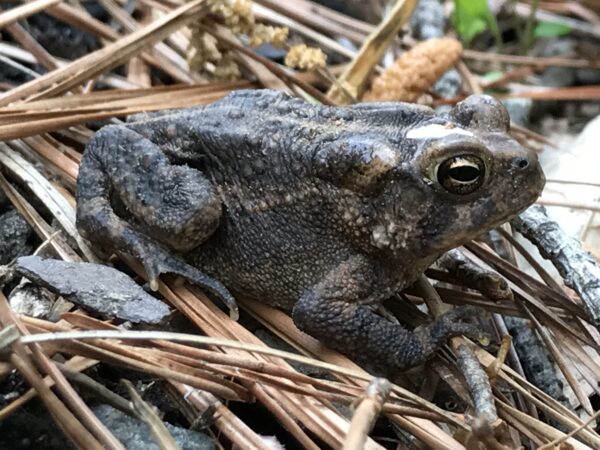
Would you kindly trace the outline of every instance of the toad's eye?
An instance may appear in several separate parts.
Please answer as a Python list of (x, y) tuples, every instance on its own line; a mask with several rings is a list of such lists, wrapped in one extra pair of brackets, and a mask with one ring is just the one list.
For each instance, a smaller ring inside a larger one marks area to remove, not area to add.
[(473, 155), (459, 155), (445, 160), (438, 166), (437, 173), (437, 181), (448, 191), (454, 194), (461, 195), (470, 194), (479, 188), (483, 183), (485, 175), (485, 165), (482, 159)]

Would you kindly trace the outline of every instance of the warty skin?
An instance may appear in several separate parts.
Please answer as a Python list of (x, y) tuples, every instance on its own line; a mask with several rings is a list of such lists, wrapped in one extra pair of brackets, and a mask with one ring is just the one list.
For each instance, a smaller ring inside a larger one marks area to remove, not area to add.
[(132, 254), (143, 262), (151, 280), (166, 271), (182, 275), (231, 303), (231, 295), (252, 298), (290, 311), (297, 326), (326, 344), (375, 367), (405, 369), (427, 360), (451, 336), (464, 333), (477, 338), (481, 330), (459, 320), (473, 313), (470, 308), (460, 308), (412, 332), (375, 314), (374, 306), (411, 283), (445, 251), (457, 247), (514, 216), (536, 200), (545, 181), (536, 156), (510, 137), (507, 111), (490, 96), (472, 96), (455, 106), (448, 115), (436, 115), (431, 109), (403, 103), (361, 104), (348, 107), (330, 107), (310, 104), (275, 91), (238, 91), (213, 104), (199, 108), (136, 116), (128, 124), (103, 127), (88, 144), (78, 176), (77, 225), (84, 236), (108, 250)]

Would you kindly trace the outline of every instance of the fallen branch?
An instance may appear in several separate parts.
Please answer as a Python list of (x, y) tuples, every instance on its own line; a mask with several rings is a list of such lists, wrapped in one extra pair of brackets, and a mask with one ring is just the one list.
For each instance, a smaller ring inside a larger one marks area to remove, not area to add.
[(589, 319), (595, 325), (600, 325), (600, 268), (591, 254), (583, 250), (579, 241), (565, 233), (558, 224), (547, 216), (546, 209), (542, 206), (534, 205), (511, 221), (516, 230), (522, 234), (528, 239), (539, 249), (542, 256), (552, 262), (564, 280), (565, 284), (576, 291), (579, 295)]

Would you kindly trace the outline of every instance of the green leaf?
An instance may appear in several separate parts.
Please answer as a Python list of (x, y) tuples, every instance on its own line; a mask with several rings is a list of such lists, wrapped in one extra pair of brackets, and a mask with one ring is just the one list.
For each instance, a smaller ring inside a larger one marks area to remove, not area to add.
[(497, 70), (495, 71), (490, 71), (483, 75), (481, 80), (485, 83), (490, 83), (498, 80), (502, 78), (505, 74), (503, 71)]
[(539, 23), (538, 23), (534, 30), (534, 37), (538, 38), (557, 37), (566, 35), (572, 32), (572, 28), (569, 26), (561, 23), (544, 21)]
[(473, 38), (480, 33), (489, 29), (498, 39), (499, 35), (496, 21), (489, 8), (487, 0), (454, 0), (455, 6), (453, 17), (454, 26), (464, 42), (468, 45)]
[(486, 22), (480, 18), (476, 17), (471, 17), (467, 20), (462, 20), (456, 27), (460, 35), (464, 42), (468, 45), (472, 40), (476, 36), (488, 28)]

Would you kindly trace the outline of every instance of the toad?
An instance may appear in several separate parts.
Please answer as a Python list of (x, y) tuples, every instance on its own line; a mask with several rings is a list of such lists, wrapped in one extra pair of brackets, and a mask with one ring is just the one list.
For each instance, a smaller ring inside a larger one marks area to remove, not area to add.
[(289, 311), (299, 329), (352, 357), (369, 360), (375, 366), (405, 369), (425, 361), (453, 335), (481, 336), (478, 326), (460, 320), (472, 312), (470, 307), (457, 308), (426, 325), (410, 331), (376, 313), (376, 305), (413, 282), (441, 255), (506, 221), (537, 200), (545, 180), (536, 156), (509, 136), (509, 116), (501, 104), (489, 96), (470, 96), (443, 116), (426, 107), (400, 103), (366, 103), (345, 107), (318, 106), (273, 90), (237, 91), (211, 105), (139, 116), (122, 125), (106, 125), (91, 138), (83, 156), (77, 184), (77, 225), (83, 236), (107, 250), (131, 254), (143, 264), (153, 288), (160, 273), (180, 274), (231, 304), (233, 294), (264, 302)]

